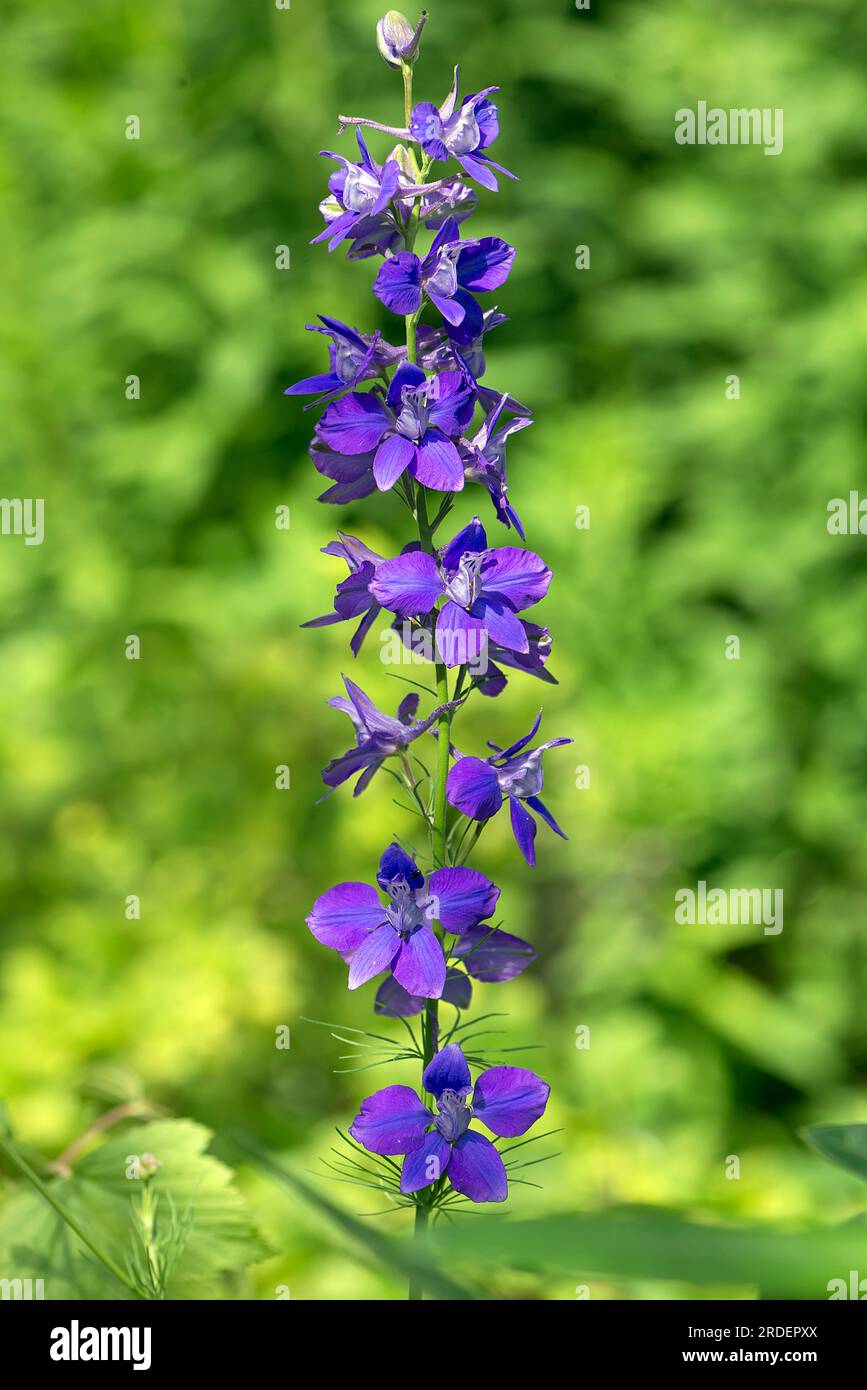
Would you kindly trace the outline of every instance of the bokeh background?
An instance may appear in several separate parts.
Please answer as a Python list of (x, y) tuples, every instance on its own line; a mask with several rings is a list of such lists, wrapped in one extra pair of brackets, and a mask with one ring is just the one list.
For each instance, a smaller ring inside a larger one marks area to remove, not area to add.
[[(810, 1122), (866, 1120), (865, 773), (867, 769), (867, 570), (863, 538), (827, 534), (826, 503), (862, 484), (867, 354), (867, 137), (862, 118), (867, 15), (857, 0), (594, 1), (588, 13), (552, 0), (434, 0), (416, 75), (416, 97), (442, 101), (460, 59), (464, 91), (500, 84), (500, 159), (523, 180), (482, 196), (476, 226), (519, 247), (513, 275), (496, 300), (512, 319), (490, 339), (488, 382), (532, 404), (538, 422), (511, 443), (512, 496), (557, 579), (539, 614), (555, 633), (555, 688), (514, 677), (506, 697), (466, 715), (462, 747), (520, 735), (543, 702), (546, 734), (576, 739), (547, 763), (546, 799), (571, 836), (567, 845), (540, 830), (538, 870), (524, 870), (503, 817), (484, 836), (479, 862), (503, 888), (504, 925), (538, 945), (539, 963), (505, 992), (479, 987), (478, 1008), (508, 1008), (508, 1042), (540, 1045), (534, 1065), (553, 1083), (561, 1155), (539, 1169), (543, 1190), (515, 1189), (512, 1210), (524, 1213), (642, 1201), (745, 1222), (841, 1221), (860, 1209), (857, 1183), (809, 1152), (796, 1132)], [(2, 913), (0, 948), (0, 1091), (20, 1139), (54, 1155), (118, 1095), (136, 1093), (218, 1129), (241, 1124), (300, 1170), (310, 1171), (382, 1073), (339, 1074), (341, 1045), (302, 1015), (367, 1027), (374, 988), (348, 996), (339, 962), (310, 938), (303, 920), (315, 896), (339, 878), (367, 878), (385, 843), (408, 828), (383, 777), (357, 802), (342, 794), (317, 807), (320, 767), (347, 744), (345, 719), (325, 706), (347, 670), (387, 707), (403, 694), (369, 647), (352, 669), (344, 628), (301, 633), (301, 621), (326, 610), (340, 567), (318, 553), (339, 525), (388, 554), (405, 539), (405, 513), (388, 497), (337, 512), (314, 501), (321, 485), (305, 454), (312, 421), (282, 389), (322, 365), (321, 340), (303, 330), (318, 311), (394, 334), (398, 327), (368, 291), (374, 268), (310, 246), (327, 175), (338, 110), (400, 121), (400, 79), (380, 61), (371, 35), (381, 7), (366, 0), (295, 0), (285, 12), (270, 3), (8, 0), (2, 33), (0, 492), (46, 498), (45, 544), (0, 538)], [(247, 1171), (241, 1180), (278, 1255), (250, 1274), (252, 1293), (330, 1299), (396, 1296), (400, 1285), (352, 1256), (327, 1223)], [(785, 151), (677, 146), (673, 111), (697, 103), (785, 108)], [(674, 926), (674, 892), (697, 882), (784, 889), (785, 928)], [(496, 1293), (573, 1298), (570, 1281), (495, 1274)], [(594, 1297), (687, 1296), (688, 1288), (595, 1281)], [(466, 495), (457, 515), (490, 517), (486, 497)], [(365, 1210), (352, 1189), (328, 1188), (351, 1211)], [(292, 1027), (292, 1051), (274, 1049), (277, 1025)], [(124, 398), (127, 375), (141, 376), (141, 400)], [(141, 118), (141, 140), (123, 137), (128, 114)], [(141, 660), (125, 659), (127, 635), (141, 637)], [(275, 789), (275, 765), (286, 763), (292, 789)], [(141, 896), (141, 920), (126, 920), (128, 894)], [(275, 269), (276, 246), (290, 247), (291, 270)], [(290, 530), (274, 527), (277, 506), (291, 507)], [(576, 507), (590, 507), (590, 530), (575, 529)], [(725, 659), (727, 636), (740, 637), (740, 660)], [(590, 269), (576, 269), (576, 246), (590, 246)], [(575, 1050), (577, 1027), (590, 1027), (590, 1050)], [(724, 1178), (730, 1154), (741, 1158), (740, 1180)], [(576, 765), (590, 767), (590, 788), (576, 788)]]

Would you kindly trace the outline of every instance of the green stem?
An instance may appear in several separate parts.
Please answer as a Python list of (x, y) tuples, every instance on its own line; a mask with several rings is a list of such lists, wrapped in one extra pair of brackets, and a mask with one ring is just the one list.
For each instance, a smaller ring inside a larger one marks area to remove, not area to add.
[(9, 1142), (0, 1135), (0, 1150), (18, 1169), (24, 1178), (32, 1185), (57, 1213), (78, 1238), (116, 1279), (133, 1295), (138, 1296), (135, 1286), (118, 1265), (91, 1238), (77, 1220), (54, 1196), (50, 1190)]
[(162, 1282), (156, 1240), (156, 1205), (148, 1179), (144, 1179), (141, 1197), (140, 1216), (144, 1246), (146, 1254), (151, 1285), (157, 1297), (162, 1287)]
[[(446, 784), (449, 768), (450, 734), (452, 711), (445, 710), (438, 718), (438, 758), (434, 797), (434, 818), (433, 857), (437, 868), (447, 864), (447, 813)], [(417, 484), (416, 493), (416, 509), (419, 537), (422, 548), (431, 555), (435, 554), (433, 534), (428, 518), (426, 488)], [(449, 701), (448, 670), (444, 663), (437, 661), (435, 665), (438, 704), (445, 706)]]
[[(445, 710), (438, 719), (438, 752), (437, 769), (434, 790), (432, 837), (432, 855), (435, 865), (444, 866), (447, 862), (447, 814), (446, 785), (449, 767), (451, 711)], [(427, 1067), (438, 1049), (439, 1020), (437, 999), (427, 999), (422, 1019), (423, 1071)], [(416, 512), (420, 542), (424, 550), (431, 554), (435, 552), (432, 531), (428, 518), (426, 488), (416, 485)], [(435, 665), (438, 703), (445, 706), (449, 700), (448, 670), (442, 662)], [(429, 1208), (419, 1200), (416, 1205), (415, 1232), (416, 1238), (422, 1238), (428, 1224)], [(410, 1300), (423, 1298), (421, 1289), (411, 1283), (409, 1293)]]
[[(450, 710), (440, 715), (437, 726), (438, 730), (438, 758), (434, 805), (435, 847), (435, 860), (440, 867), (445, 867), (447, 863), (447, 813), (446, 785), (449, 769), (450, 737), (452, 715)], [(449, 699), (448, 678), (447, 667), (438, 662), (436, 666), (438, 703), (447, 704)]]
[[(429, 1214), (427, 1207), (419, 1204), (416, 1208), (415, 1227), (415, 1238), (419, 1240), (423, 1239), (427, 1227)], [(408, 1299), (412, 1301), (418, 1301), (423, 1299), (423, 1288), (416, 1280), (410, 1280)]]
[(411, 63), (401, 62), (404, 92), (404, 104), (405, 126), (408, 129), (410, 125), (412, 112), (412, 83), (413, 69)]
[[(447, 864), (447, 815), (446, 783), (449, 767), (451, 712), (446, 710), (438, 719), (438, 750), (437, 771), (434, 787), (432, 835), (432, 856), (436, 867)], [(429, 999), (425, 1003), (422, 1021), (423, 1071), (427, 1067), (438, 1049), (439, 1020), (438, 1015), (438, 1001)], [(433, 535), (439, 515), (432, 526), (429, 519), (426, 488), (420, 484), (415, 485), (415, 509), (419, 538), (422, 548), (431, 556), (436, 553)], [(405, 316), (407, 362), (417, 364), (417, 327), (421, 312), (420, 307), (417, 313)], [(405, 250), (412, 251), (418, 233), (420, 216), (420, 200), (415, 200), (404, 230)], [(438, 704), (446, 705), (449, 699), (448, 670), (443, 663), (435, 662)], [(406, 126), (409, 126), (412, 107), (412, 65), (404, 63), (402, 67)], [(415, 1239), (423, 1239), (429, 1220), (430, 1208), (419, 1195), (416, 1206), (415, 1225)], [(424, 1292), (418, 1283), (411, 1280), (408, 1297), (413, 1301), (422, 1299)], [(425, 157), (418, 172), (422, 183), (431, 162)]]

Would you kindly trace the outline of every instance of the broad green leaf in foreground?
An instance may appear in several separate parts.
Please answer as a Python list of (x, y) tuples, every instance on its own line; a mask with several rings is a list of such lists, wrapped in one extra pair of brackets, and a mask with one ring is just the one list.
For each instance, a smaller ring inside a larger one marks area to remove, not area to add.
[(377, 1261), (402, 1278), (416, 1282), (433, 1297), (448, 1300), (465, 1300), (474, 1296), (445, 1270), (448, 1266), (432, 1259), (422, 1242), (396, 1238), (382, 1233), (370, 1222), (362, 1222), (350, 1213), (338, 1207), (314, 1186), (274, 1159), (242, 1132), (227, 1136), (230, 1143), (275, 1180), (301, 1197), (310, 1208), (327, 1217), (332, 1224)]
[(436, 1229), (429, 1239), (429, 1249), (445, 1261), (454, 1260), (588, 1277), (668, 1280), (699, 1285), (728, 1285), (758, 1292), (764, 1297), (826, 1299), (828, 1281), (864, 1264), (864, 1235), (851, 1227), (812, 1231), (800, 1234), (699, 1224), (667, 1210), (646, 1208), (617, 1208), (598, 1213), (563, 1213), (538, 1220), (514, 1221), (495, 1216)]
[(802, 1133), (806, 1142), (827, 1159), (867, 1182), (867, 1125), (852, 1124), (848, 1125), (821, 1125), (805, 1128)]
[[(173, 1209), (184, 1228), (182, 1245), (166, 1291), (169, 1298), (208, 1297), (219, 1293), (219, 1275), (265, 1258), (272, 1253), (257, 1235), (229, 1168), (205, 1152), (212, 1136), (209, 1130), (189, 1120), (158, 1120), (114, 1134), (101, 1147), (77, 1163), (72, 1178), (53, 1178), (46, 1183), (51, 1193), (122, 1269), (136, 1249), (132, 1212), (141, 1195), (141, 1181), (129, 1177), (130, 1159), (147, 1153), (159, 1160), (160, 1168), (150, 1180), (160, 1223), (168, 1223)], [(80, 1241), (39, 1193), (23, 1184), (0, 1204), (0, 1267), (12, 1277), (44, 1279), (46, 1299), (79, 1298), (123, 1298), (124, 1288), (85, 1250)]]

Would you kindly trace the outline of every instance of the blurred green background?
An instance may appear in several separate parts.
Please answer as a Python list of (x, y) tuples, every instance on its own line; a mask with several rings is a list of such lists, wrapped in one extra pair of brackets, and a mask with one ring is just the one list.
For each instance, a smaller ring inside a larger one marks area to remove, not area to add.
[[(558, 576), (538, 615), (554, 632), (556, 689), (516, 676), (499, 702), (477, 702), (457, 741), (466, 749), (518, 736), (544, 702), (544, 736), (572, 734), (575, 745), (548, 758), (546, 798), (571, 837), (567, 845), (540, 829), (538, 870), (525, 871), (501, 816), (474, 861), (501, 884), (504, 925), (538, 945), (539, 963), (509, 988), (478, 987), (476, 1007), (509, 1009), (507, 1042), (542, 1044), (533, 1064), (552, 1082), (562, 1155), (540, 1169), (544, 1190), (514, 1189), (515, 1214), (643, 1201), (745, 1222), (841, 1221), (859, 1208), (857, 1183), (811, 1154), (796, 1136), (804, 1123), (867, 1120), (865, 848), (867, 745), (866, 568), (863, 538), (827, 534), (826, 503), (862, 482), (867, 326), (867, 133), (862, 120), (867, 14), (857, 0), (613, 3), (434, 0), (416, 75), (416, 98), (442, 101), (459, 59), (463, 91), (501, 85), (499, 159), (522, 178), (482, 197), (475, 233), (498, 232), (519, 248), (514, 273), (496, 300), (512, 321), (490, 338), (487, 382), (533, 405), (538, 423), (511, 443), (509, 479), (529, 538)], [(286, 12), (269, 3), (7, 0), (2, 35), (0, 492), (46, 498), (45, 544), (0, 537), (3, 928), (0, 943), (0, 1089), (19, 1137), (55, 1155), (125, 1087), (219, 1129), (240, 1123), (300, 1169), (311, 1169), (383, 1073), (335, 1074), (341, 1046), (302, 1014), (369, 1027), (373, 986), (348, 996), (340, 963), (310, 937), (302, 920), (316, 896), (339, 878), (368, 878), (385, 843), (409, 828), (381, 776), (359, 802), (342, 793), (317, 808), (321, 766), (348, 743), (346, 719), (324, 705), (348, 670), (387, 708), (401, 697), (370, 643), (352, 670), (345, 628), (300, 633), (299, 622), (325, 610), (341, 567), (318, 553), (339, 525), (389, 554), (407, 538), (405, 512), (388, 496), (347, 509), (323, 508), (306, 451), (312, 420), (282, 389), (323, 364), (321, 340), (303, 331), (318, 311), (394, 336), (400, 329), (368, 292), (374, 268), (310, 246), (329, 170), (338, 110), (399, 123), (401, 83), (376, 54), (370, 0), (294, 0)], [(400, 1285), (351, 1257), (327, 1225), (248, 1172), (242, 1181), (278, 1254), (251, 1274), (254, 1294), (330, 1299), (393, 1296)], [(785, 151), (677, 146), (673, 111), (697, 103), (785, 109)], [(722, 887), (783, 887), (786, 929), (674, 926), (674, 892), (701, 879)], [(496, 1293), (570, 1299), (574, 1282), (499, 1275)], [(593, 1283), (594, 1297), (687, 1296), (686, 1286)], [(467, 491), (456, 515), (493, 521), (486, 497)], [(367, 1200), (329, 1184), (328, 1194), (358, 1212)], [(291, 791), (274, 789), (275, 765), (291, 766)], [(277, 1025), (292, 1027), (292, 1051), (274, 1049)], [(128, 894), (141, 896), (141, 921), (124, 917)], [(725, 1156), (740, 1156), (741, 1179), (725, 1180)], [(128, 374), (141, 377), (141, 400), (124, 398)], [(141, 660), (124, 658), (128, 634), (141, 637)], [(276, 246), (291, 248), (291, 270), (275, 269)], [(740, 636), (740, 661), (724, 659), (728, 635)], [(140, 117), (141, 140), (123, 137), (128, 115)], [(591, 269), (576, 270), (575, 246), (587, 244)], [(576, 765), (590, 766), (590, 789), (576, 789)], [(730, 373), (741, 377), (741, 400), (725, 397)], [(273, 525), (280, 504), (291, 507), (291, 529)], [(590, 507), (590, 530), (575, 529), (577, 506)], [(590, 1027), (590, 1050), (575, 1049), (578, 1026)]]

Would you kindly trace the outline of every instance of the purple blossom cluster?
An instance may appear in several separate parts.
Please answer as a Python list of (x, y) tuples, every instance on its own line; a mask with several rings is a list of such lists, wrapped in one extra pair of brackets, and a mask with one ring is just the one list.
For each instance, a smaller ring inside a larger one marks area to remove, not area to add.
[[(462, 1015), (471, 1002), (474, 983), (506, 983), (533, 963), (537, 951), (495, 921), (501, 891), (485, 874), (465, 864), (485, 827), (508, 802), (513, 835), (528, 866), (535, 866), (537, 819), (566, 838), (542, 799), (544, 753), (571, 740), (557, 737), (534, 745), (542, 713), (527, 734), (482, 756), (460, 753), (452, 738), (455, 718), (474, 694), (496, 699), (508, 685), (503, 668), (550, 683), (551, 633), (530, 615), (547, 594), (553, 575), (542, 557), (529, 548), (507, 484), (506, 455), (510, 437), (532, 424), (532, 413), (509, 393), (485, 386), (487, 334), (507, 319), (483, 298), (507, 283), (516, 250), (498, 236), (465, 236), (464, 225), (479, 201), (474, 185), (496, 193), (499, 175), (516, 177), (491, 158), (500, 128), (493, 86), (459, 97), (459, 71), (442, 105), (412, 101), (413, 69), (426, 16), (415, 26), (393, 10), (377, 24), (377, 46), (387, 64), (403, 74), (405, 104), (403, 126), (341, 115), (340, 129), (354, 128), (359, 158), (323, 151), (336, 165), (320, 208), (325, 226), (313, 240), (356, 260), (376, 260), (372, 294), (401, 325), (400, 344), (323, 314), (309, 330), (327, 340), (327, 366), (286, 389), (319, 410), (309, 455), (329, 484), (319, 500), (332, 505), (355, 504), (378, 493), (392, 493), (411, 513), (415, 531), (398, 555), (383, 556), (343, 530), (323, 550), (347, 566), (329, 611), (306, 627), (354, 624), (349, 648), (356, 658), (368, 633), (380, 622), (399, 635), (399, 643), (430, 662), (436, 685), (430, 711), (420, 716), (416, 690), (387, 714), (351, 679), (329, 703), (351, 720), (354, 742), (324, 768), (325, 797), (351, 779), (357, 797), (380, 770), (392, 774), (424, 828), (430, 869), (419, 868), (420, 853), (397, 841), (386, 847), (371, 882), (340, 882), (319, 896), (306, 920), (313, 937), (343, 958), (351, 991), (378, 981), (372, 1009), (379, 1016), (404, 1020), (423, 1068), (420, 1092), (407, 1085), (388, 1085), (365, 1100), (349, 1131), (353, 1142), (374, 1156), (403, 1157), (398, 1190), (423, 1222), (449, 1201), (502, 1202), (508, 1193), (507, 1165), (497, 1141), (523, 1135), (546, 1110), (549, 1087), (522, 1066), (487, 1065), (485, 1054), (461, 1049)], [(438, 532), (462, 492), (477, 486), (488, 494), (498, 524), (521, 544), (494, 544), (476, 514), (444, 541)], [(397, 141), (379, 163), (362, 130)], [(441, 1035), (440, 1004), (453, 1008), (455, 1022)], [(422, 760), (424, 747), (433, 755), (433, 771)], [(406, 1020), (421, 1018), (419, 1035)], [(478, 1121), (494, 1140), (470, 1126)]]

